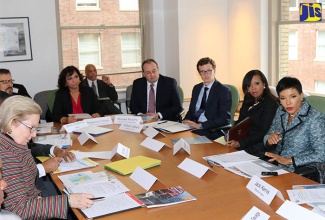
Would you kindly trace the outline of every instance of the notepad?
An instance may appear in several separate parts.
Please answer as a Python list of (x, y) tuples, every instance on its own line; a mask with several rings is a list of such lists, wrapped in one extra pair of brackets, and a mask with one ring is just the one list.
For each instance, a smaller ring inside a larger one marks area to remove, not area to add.
[(159, 166), (161, 163), (161, 161), (157, 159), (147, 157), (143, 156), (136, 156), (131, 158), (125, 159), (118, 161), (105, 164), (105, 168), (109, 169), (122, 175), (127, 175), (131, 173), (139, 166), (144, 169), (147, 169), (152, 167)]

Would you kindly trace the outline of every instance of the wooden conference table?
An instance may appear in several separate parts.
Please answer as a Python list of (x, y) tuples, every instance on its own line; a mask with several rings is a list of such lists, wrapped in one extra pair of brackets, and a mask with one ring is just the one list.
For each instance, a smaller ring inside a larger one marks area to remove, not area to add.
[[(278, 208), (282, 205), (283, 201), (276, 196), (269, 206), (248, 190), (246, 186), (250, 179), (245, 178), (234, 174), (220, 167), (212, 167), (219, 174), (209, 171), (200, 179), (176, 167), (187, 157), (198, 162), (208, 166), (207, 162), (201, 158), (205, 156), (231, 152), (234, 150), (215, 142), (209, 144), (191, 145), (191, 155), (187, 154), (182, 148), (177, 154), (173, 155), (173, 150), (165, 146), (158, 152), (153, 151), (139, 145), (146, 137), (142, 132), (141, 134), (119, 130), (119, 125), (110, 125), (105, 127), (114, 129), (114, 131), (94, 138), (99, 142), (97, 144), (91, 141), (86, 142), (82, 147), (77, 139), (78, 135), (72, 134), (73, 146), (68, 149), (72, 150), (89, 151), (107, 151), (112, 150), (117, 143), (121, 143), (131, 149), (130, 157), (141, 155), (158, 159), (162, 161), (160, 166), (148, 169), (147, 171), (159, 179), (162, 183), (157, 181), (149, 191), (180, 185), (198, 200), (169, 206), (149, 209), (144, 207), (99, 218), (100, 219), (112, 219), (116, 220), (121, 219), (187, 219), (240, 219), (254, 206), (267, 213), (273, 219), (285, 219), (275, 213)], [(299, 184), (311, 184), (316, 183), (293, 173), (286, 174), (274, 177), (262, 178), (274, 187), (281, 191), (285, 199), (289, 199), (286, 190), (292, 189), (292, 185)], [(127, 176), (123, 176), (112, 171), (108, 171), (116, 177), (131, 190), (131, 194), (145, 193), (144, 189)], [(168, 138), (154, 138), (171, 146), (173, 146), (170, 138), (188, 137), (196, 135), (188, 131), (174, 134), (166, 134)], [(125, 159), (117, 154), (110, 160), (105, 160), (93, 159), (100, 164), (98, 167), (85, 169), (97, 172), (105, 170), (104, 164), (114, 161)], [(52, 178), (61, 191), (64, 187), (62, 183), (57, 176), (72, 173), (72, 171), (61, 174), (52, 174)], [(77, 209), (73, 209), (78, 219), (86, 219)], [(60, 129), (60, 124), (54, 124)], [(85, 170), (73, 171), (79, 172)]]

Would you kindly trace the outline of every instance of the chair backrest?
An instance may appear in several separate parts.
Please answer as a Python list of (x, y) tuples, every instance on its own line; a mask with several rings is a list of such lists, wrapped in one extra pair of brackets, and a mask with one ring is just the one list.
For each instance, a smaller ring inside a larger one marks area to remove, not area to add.
[(325, 97), (310, 95), (312, 96), (309, 96), (305, 97), (309, 104), (317, 110), (325, 114)]
[(130, 113), (129, 106), (130, 108), (130, 103), (132, 92), (133, 85), (129, 85), (126, 89), (126, 100), (125, 104), (126, 102), (126, 107), (127, 113)]
[(34, 97), (34, 101), (38, 104), (39, 104), (42, 110), (42, 115), (41, 113), (40, 119), (45, 120), (46, 118), (46, 112), (48, 108), (47, 102), (46, 102), (48, 94), (53, 90), (46, 90), (44, 91), (43, 91), (36, 93)]
[(52, 111), (54, 104), (56, 93), (58, 89), (53, 89), (55, 90), (50, 90), (50, 91), (47, 97), (46, 102), (49, 109), (52, 114)]
[(226, 86), (231, 90), (232, 104), (230, 111), (231, 117), (230, 123), (233, 127), (234, 123), (234, 116), (239, 103), (240, 97), (240, 93), (238, 89), (238, 88), (233, 85), (227, 84), (223, 84)]
[(182, 104), (184, 101), (184, 93), (182, 88), (178, 85), (177, 88), (178, 86), (178, 91), (180, 95), (181, 101)]

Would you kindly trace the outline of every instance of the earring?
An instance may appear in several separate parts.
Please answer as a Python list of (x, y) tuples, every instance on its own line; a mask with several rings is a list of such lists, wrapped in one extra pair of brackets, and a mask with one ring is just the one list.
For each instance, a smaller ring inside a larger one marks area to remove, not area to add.
[(12, 132), (12, 130), (11, 129), (6, 133), (11, 134)]

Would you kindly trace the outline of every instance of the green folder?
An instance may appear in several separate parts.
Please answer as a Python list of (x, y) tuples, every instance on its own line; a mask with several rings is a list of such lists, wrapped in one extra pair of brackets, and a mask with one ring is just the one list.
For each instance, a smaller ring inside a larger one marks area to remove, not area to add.
[(105, 168), (109, 169), (122, 175), (127, 175), (131, 173), (139, 166), (144, 169), (146, 169), (157, 166), (161, 164), (161, 160), (159, 160), (143, 156), (134, 156), (136, 157), (129, 158), (106, 164), (105, 163)]

